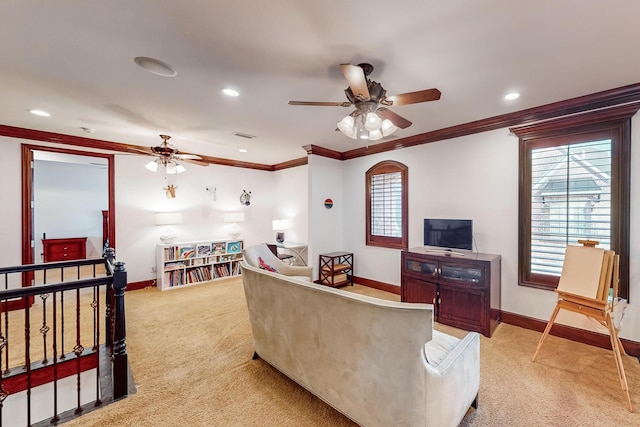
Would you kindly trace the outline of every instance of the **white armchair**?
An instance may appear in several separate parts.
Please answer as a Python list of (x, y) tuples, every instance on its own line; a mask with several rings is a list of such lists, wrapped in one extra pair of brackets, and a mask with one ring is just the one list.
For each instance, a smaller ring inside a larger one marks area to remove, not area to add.
[(260, 244), (244, 248), (244, 260), (250, 265), (257, 268), (262, 268), (260, 264), (260, 259), (262, 259), (263, 263), (273, 268), (277, 273), (288, 276), (300, 278), (305, 280), (312, 281), (312, 266), (292, 266), (285, 263), (281, 260), (270, 250), (266, 244)]

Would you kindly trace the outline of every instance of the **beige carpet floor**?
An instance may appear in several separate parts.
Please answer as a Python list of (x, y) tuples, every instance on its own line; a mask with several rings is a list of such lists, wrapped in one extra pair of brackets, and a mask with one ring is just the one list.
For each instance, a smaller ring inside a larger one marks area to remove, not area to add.
[[(261, 360), (252, 360), (252, 339), (241, 279), (231, 279), (192, 287), (162, 292), (154, 288), (130, 292), (126, 296), (129, 359), (137, 388), (137, 394), (68, 422), (65, 426), (349, 426), (356, 425)], [(632, 414), (627, 410), (611, 352), (550, 336), (534, 364), (530, 361), (541, 334), (501, 323), (492, 338), (481, 337), (481, 381), (478, 410), (469, 410), (461, 426), (640, 426), (640, 365), (637, 359), (627, 356), (624, 363), (635, 409)], [(345, 290), (397, 300), (398, 296), (356, 285)], [(465, 332), (441, 325), (437, 328), (459, 336)]]

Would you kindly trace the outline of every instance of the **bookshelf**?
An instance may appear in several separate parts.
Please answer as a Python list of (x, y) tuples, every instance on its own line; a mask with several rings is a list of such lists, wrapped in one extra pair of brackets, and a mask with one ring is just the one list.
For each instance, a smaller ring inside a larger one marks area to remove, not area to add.
[(199, 284), (206, 282), (240, 275), (240, 262), (242, 258), (243, 240), (207, 240), (203, 241), (185, 242), (169, 244), (158, 244), (156, 250), (156, 272), (157, 286), (161, 291)]

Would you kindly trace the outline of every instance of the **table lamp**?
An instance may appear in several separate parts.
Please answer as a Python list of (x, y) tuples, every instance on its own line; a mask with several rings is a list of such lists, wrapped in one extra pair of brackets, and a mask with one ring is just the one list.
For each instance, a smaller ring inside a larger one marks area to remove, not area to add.
[(159, 239), (165, 244), (173, 243), (176, 239), (176, 235), (175, 231), (170, 225), (181, 224), (183, 221), (181, 212), (159, 212), (155, 214), (155, 225), (165, 225), (167, 226), (163, 231)]

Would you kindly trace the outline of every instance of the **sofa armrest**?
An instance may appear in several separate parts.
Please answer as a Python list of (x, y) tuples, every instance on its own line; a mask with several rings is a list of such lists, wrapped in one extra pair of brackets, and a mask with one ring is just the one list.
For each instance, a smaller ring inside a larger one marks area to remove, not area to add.
[(304, 276), (308, 277), (309, 281), (312, 281), (312, 266), (291, 266), (282, 264), (284, 265), (278, 265), (277, 273), (282, 274), (288, 276)]
[(480, 335), (475, 332), (470, 332), (457, 344), (437, 366), (431, 366), (424, 358), (425, 372), (425, 384), (427, 413), (438, 417), (432, 425), (445, 426), (451, 425), (451, 420), (460, 420), (477, 397), (479, 389), (480, 373)]

